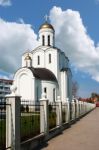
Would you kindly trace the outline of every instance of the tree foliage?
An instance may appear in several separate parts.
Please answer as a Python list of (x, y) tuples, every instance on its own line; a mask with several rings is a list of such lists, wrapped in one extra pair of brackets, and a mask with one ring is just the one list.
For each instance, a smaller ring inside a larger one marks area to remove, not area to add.
[(75, 97), (77, 97), (77, 93), (78, 93), (79, 86), (77, 81), (72, 81), (72, 95)]

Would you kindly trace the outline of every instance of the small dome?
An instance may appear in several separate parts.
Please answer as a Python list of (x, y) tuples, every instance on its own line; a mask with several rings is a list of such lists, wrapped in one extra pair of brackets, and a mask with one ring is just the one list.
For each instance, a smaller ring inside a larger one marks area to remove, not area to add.
[(40, 29), (50, 29), (54, 30), (53, 26), (50, 24), (46, 22), (40, 26)]
[(31, 57), (29, 56), (29, 52), (25, 58), (25, 60), (31, 60)]

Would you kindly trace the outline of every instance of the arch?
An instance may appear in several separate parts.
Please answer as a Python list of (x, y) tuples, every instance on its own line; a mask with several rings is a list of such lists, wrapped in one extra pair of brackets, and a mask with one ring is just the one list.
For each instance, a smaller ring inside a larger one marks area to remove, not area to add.
[(29, 76), (31, 77), (29, 78), (33, 78), (34, 77), (32, 71), (30, 69), (26, 68), (22, 68), (20, 69), (15, 73), (14, 77), (14, 81), (17, 81), (18, 77), (19, 78), (24, 74), (28, 75)]
[(33, 93), (35, 84), (34, 83), (34, 76), (31, 70), (27, 68), (23, 68), (19, 70), (18, 70), (15, 75), (14, 78), (14, 84), (17, 88), (16, 93), (22, 97), (22, 99), (34, 99), (34, 95), (31, 93)]

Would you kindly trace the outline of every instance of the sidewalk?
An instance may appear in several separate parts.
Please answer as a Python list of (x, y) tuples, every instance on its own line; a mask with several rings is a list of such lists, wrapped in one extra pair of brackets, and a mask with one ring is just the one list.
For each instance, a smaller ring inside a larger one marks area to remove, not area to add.
[(57, 136), (49, 141), (48, 142), (43, 148), (39, 148), (42, 150), (99, 150), (99, 108), (96, 108), (96, 109), (83, 118), (75, 124), (71, 126), (71, 128), (65, 130), (62, 135)]

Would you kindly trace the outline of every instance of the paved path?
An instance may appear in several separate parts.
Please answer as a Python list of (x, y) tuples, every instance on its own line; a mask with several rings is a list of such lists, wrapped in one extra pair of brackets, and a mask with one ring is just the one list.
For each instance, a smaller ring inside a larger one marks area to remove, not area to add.
[(63, 132), (64, 133), (52, 139), (48, 142), (48, 146), (47, 144), (44, 148), (40, 148), (43, 150), (99, 150), (99, 108), (96, 108), (96, 109), (83, 118), (75, 124), (70, 127), (72, 128), (67, 129)]

